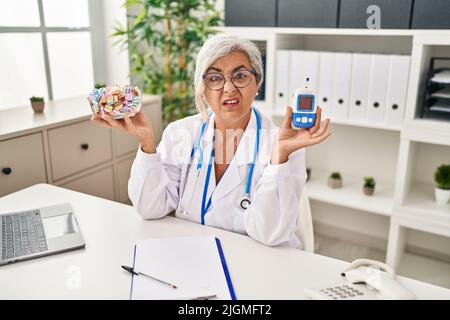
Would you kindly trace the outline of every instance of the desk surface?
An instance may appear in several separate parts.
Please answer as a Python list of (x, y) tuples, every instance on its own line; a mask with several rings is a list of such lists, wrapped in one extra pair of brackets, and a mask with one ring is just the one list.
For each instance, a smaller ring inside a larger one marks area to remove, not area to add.
[[(224, 252), (238, 299), (304, 299), (303, 287), (325, 286), (338, 282), (340, 272), (348, 266), (346, 262), (319, 255), (288, 248), (267, 247), (246, 236), (170, 217), (149, 221), (142, 220), (131, 206), (45, 184), (39, 184), (0, 198), (0, 213), (45, 206), (65, 202), (72, 204), (86, 242), (87, 248), (0, 267), (0, 299), (129, 299), (130, 276), (119, 267), (130, 264), (134, 242), (138, 239), (200, 235), (214, 235), (221, 239)], [(401, 282), (416, 293), (419, 299), (450, 299), (450, 290), (399, 276)]]

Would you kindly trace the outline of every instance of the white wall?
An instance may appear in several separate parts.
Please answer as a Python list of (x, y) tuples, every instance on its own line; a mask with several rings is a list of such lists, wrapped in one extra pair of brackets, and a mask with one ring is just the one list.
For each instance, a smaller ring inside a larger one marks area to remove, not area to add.
[(122, 7), (124, 0), (101, 0), (103, 19), (102, 29), (104, 34), (103, 38), (105, 70), (105, 82), (108, 84), (129, 84), (129, 61), (128, 50), (122, 51), (119, 45), (114, 46), (112, 45), (118, 38), (109, 36), (113, 33), (116, 21), (119, 21), (122, 25), (126, 25), (126, 9)]
[(216, 9), (222, 12), (222, 18), (224, 18), (225, 4), (224, 0), (216, 0)]

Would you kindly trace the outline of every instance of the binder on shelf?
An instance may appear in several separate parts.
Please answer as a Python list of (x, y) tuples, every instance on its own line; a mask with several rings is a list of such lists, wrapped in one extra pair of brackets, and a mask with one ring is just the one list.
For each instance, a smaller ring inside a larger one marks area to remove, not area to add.
[[(130, 295), (130, 299), (134, 300), (151, 299), (158, 300), (162, 299), (173, 300), (203, 299), (207, 297), (214, 297), (221, 300), (237, 299), (235, 294), (220, 241), (213, 236), (195, 236), (191, 237), (167, 238), (150, 239), (137, 241), (134, 249), (133, 266), (134, 270), (160, 280), (156, 281), (143, 276), (132, 275)], [(166, 283), (174, 285), (176, 289)]]
[(289, 83), (290, 77), (290, 50), (277, 50), (276, 59), (275, 87), (275, 106), (277, 110), (284, 112), (286, 108), (290, 103), (289, 99), (290, 95), (290, 87)]
[(306, 78), (309, 78), (309, 86), (317, 89), (318, 81), (319, 57), (319, 53), (315, 51), (309, 51), (297, 50), (295, 51), (291, 51), (290, 66), (290, 79), (289, 102), (291, 97), (294, 93), (296, 88), (303, 87), (306, 85)]
[(334, 75), (335, 57), (335, 52), (319, 52), (319, 74), (318, 79), (319, 83), (317, 91), (318, 95), (318, 104), (322, 109), (322, 118), (332, 118), (333, 86)]
[(351, 120), (362, 121), (366, 121), (367, 113), (367, 105), (369, 86), (369, 81), (371, 61), (371, 54), (353, 54), (352, 59), (352, 66), (351, 85), (349, 107), (349, 117)]
[(367, 118), (369, 122), (376, 123), (383, 123), (385, 118), (387, 86), (388, 82), (390, 63), (390, 55), (373, 54), (371, 61), (370, 82), (368, 103), (367, 108)]
[(352, 57), (352, 53), (335, 53), (335, 62), (333, 86), (333, 107), (332, 105), (333, 120), (344, 120), (348, 119), (348, 111), (350, 92), (351, 77)]
[(406, 103), (408, 83), (409, 76), (410, 60), (411, 60), (410, 56), (400, 55), (391, 55), (390, 60), (390, 68), (387, 89), (387, 99), (385, 120), (386, 124), (395, 125), (401, 124), (404, 118), (404, 114), (406, 107)]

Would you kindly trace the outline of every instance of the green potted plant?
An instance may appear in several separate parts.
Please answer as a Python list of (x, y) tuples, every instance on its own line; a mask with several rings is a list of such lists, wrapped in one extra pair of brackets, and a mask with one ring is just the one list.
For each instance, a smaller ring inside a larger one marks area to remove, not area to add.
[(364, 177), (364, 181), (363, 190), (364, 194), (370, 196), (374, 194), (375, 188), (376, 183), (373, 177), (369, 176), (365, 176), (367, 177)]
[(125, 0), (124, 7), (128, 9), (128, 21), (126, 27), (118, 23), (112, 36), (119, 38), (115, 43), (129, 49), (131, 81), (142, 88), (142, 93), (161, 95), (162, 99), (164, 124), (196, 113), (194, 98), (193, 82), (195, 59), (196, 54), (209, 35), (218, 32), (211, 27), (222, 24), (220, 13), (216, 8), (216, 0), (191, 0), (187, 1), (171, 0)]
[(342, 178), (340, 173), (338, 172), (332, 172), (328, 179), (328, 185), (332, 188), (341, 188), (342, 186)]
[(45, 105), (44, 99), (43, 97), (31, 96), (30, 99), (31, 105), (35, 113), (42, 113)]
[(98, 89), (101, 88), (106, 87), (106, 84), (102, 82), (97, 82), (99, 83), (96, 83), (94, 87), (96, 88), (94, 89)]
[(435, 198), (437, 203), (441, 205), (445, 205), (449, 201), (450, 197), (450, 164), (442, 164), (437, 168), (434, 176), (436, 185), (435, 186)]

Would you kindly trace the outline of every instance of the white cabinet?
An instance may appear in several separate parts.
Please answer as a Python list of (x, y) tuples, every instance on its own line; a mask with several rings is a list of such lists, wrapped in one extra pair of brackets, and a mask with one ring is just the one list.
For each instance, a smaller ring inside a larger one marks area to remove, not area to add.
[(111, 200), (115, 200), (114, 191), (114, 180), (113, 167), (111, 166), (104, 169), (99, 170), (91, 174), (82, 177), (70, 182), (61, 185), (61, 187), (85, 193)]
[(46, 182), (46, 170), (43, 146), (42, 141), (42, 133), (36, 133), (6, 140), (0, 142), (0, 196), (13, 192), (34, 184), (39, 183)]
[(118, 130), (116, 130), (113, 132), (115, 143), (115, 155), (119, 157), (127, 154), (137, 149), (138, 145), (138, 141), (131, 135), (125, 133)]
[[(119, 130), (114, 130), (115, 148), (115, 153), (117, 157), (123, 156), (131, 152), (135, 152), (138, 146), (138, 142), (135, 137), (134, 137)], [(156, 141), (159, 142), (161, 138), (163, 129), (162, 121), (158, 121), (158, 119), (162, 119), (162, 112), (161, 108), (156, 108), (151, 106), (147, 106), (142, 109), (150, 119), (152, 126), (154, 130), (155, 136)]]
[(88, 120), (82, 122), (52, 129), (48, 131), (48, 137), (50, 149), (50, 157), (52, 165), (52, 172), (53, 180), (57, 180), (92, 167), (112, 160), (111, 131)]
[[(84, 96), (58, 101), (52, 101), (46, 104), (43, 114), (35, 115), (29, 106), (8, 110), (0, 111), (0, 119), (4, 125), (0, 126), (0, 197), (7, 194), (37, 183), (49, 183), (112, 200), (127, 202), (128, 198), (127, 186), (131, 166), (138, 144), (135, 138), (116, 129), (110, 129), (96, 124), (90, 121), (91, 112)], [(162, 119), (161, 97), (144, 95), (142, 101), (142, 109), (150, 119), (158, 143), (162, 135), (163, 127)]]
[(128, 193), (128, 182), (130, 175), (131, 167), (133, 163), (134, 159), (134, 156), (131, 157), (123, 161), (118, 163), (117, 167), (118, 189), (118, 199), (120, 202), (124, 202), (128, 201), (129, 198)]

